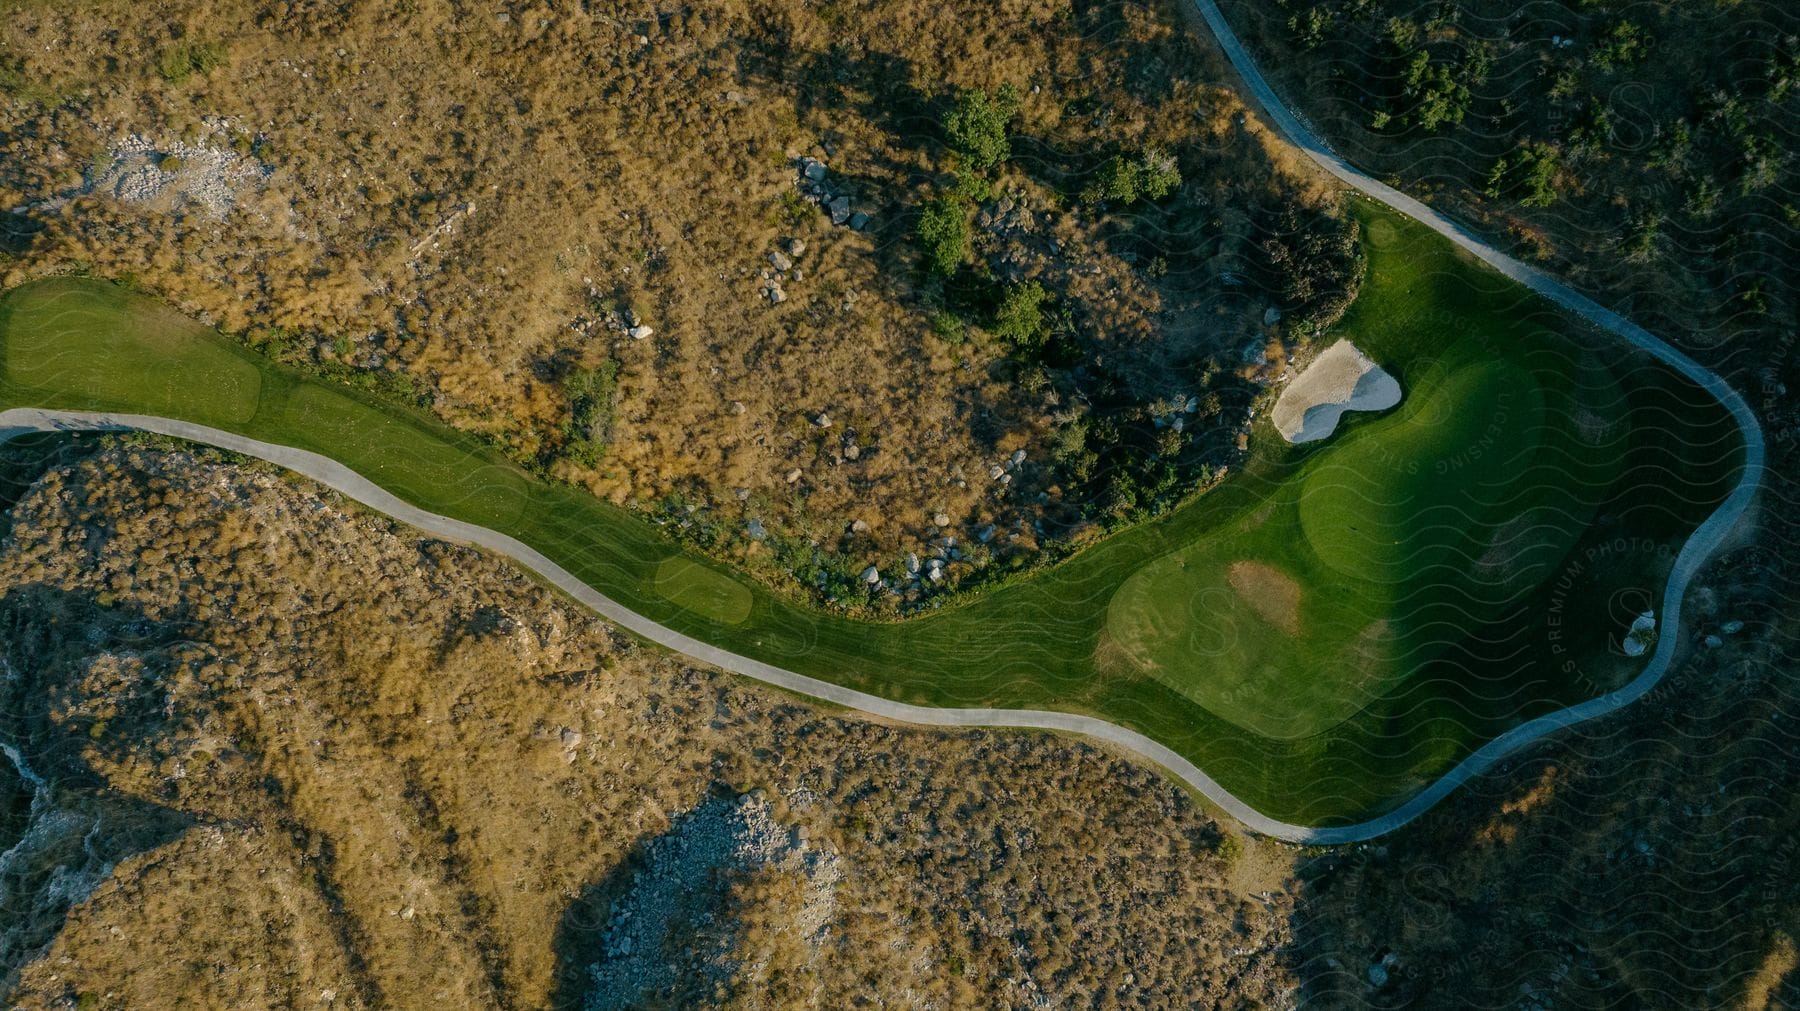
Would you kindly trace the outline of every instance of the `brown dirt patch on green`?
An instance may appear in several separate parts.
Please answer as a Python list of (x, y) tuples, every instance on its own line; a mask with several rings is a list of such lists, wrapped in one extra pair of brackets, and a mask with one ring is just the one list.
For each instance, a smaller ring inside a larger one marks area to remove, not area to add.
[(1260, 617), (1290, 635), (1298, 635), (1300, 630), (1299, 609), (1302, 593), (1300, 586), (1291, 576), (1265, 564), (1248, 561), (1236, 561), (1228, 567), (1228, 580), (1233, 590), (1253, 608)]

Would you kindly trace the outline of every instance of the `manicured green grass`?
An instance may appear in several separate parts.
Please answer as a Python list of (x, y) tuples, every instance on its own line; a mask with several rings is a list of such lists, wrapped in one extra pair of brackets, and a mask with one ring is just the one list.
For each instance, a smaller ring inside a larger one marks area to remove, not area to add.
[(137, 405), (140, 413), (182, 412), (193, 420), (222, 425), (243, 424), (256, 412), (261, 375), (257, 366), (203, 338), (206, 328), (171, 309), (111, 287), (73, 280), (36, 284), (9, 295), (4, 313), (32, 321), (30, 326), (7, 326), (4, 360), (8, 382), (47, 392), (78, 391), (96, 400)]
[[(1314, 825), (1357, 819), (1395, 804), (1471, 748), (1534, 713), (1590, 696), (1628, 677), (1632, 666), (1607, 652), (1624, 601), (1659, 592), (1668, 552), (1730, 489), (1740, 448), (1730, 418), (1700, 391), (1639, 354), (1580, 336), (1530, 294), (1460, 257), (1428, 231), (1368, 207), (1371, 275), (1351, 315), (1337, 329), (1397, 376), (1410, 399), (1384, 416), (1351, 415), (1326, 443), (1291, 448), (1260, 423), (1250, 459), (1221, 487), (1158, 521), (1124, 531), (1050, 569), (1019, 579), (968, 603), (897, 624), (854, 622), (734, 581), (709, 561), (690, 559), (652, 524), (575, 489), (537, 481), (477, 442), (415, 412), (275, 367), (216, 334), (169, 328), (165, 310), (96, 281), (56, 281), (19, 289), (0, 299), (0, 406), (128, 410), (185, 418), (329, 455), (423, 508), (511, 533), (622, 604), (673, 628), (757, 659), (896, 699), (937, 705), (1054, 708), (1089, 713), (1138, 729), (1188, 756), (1231, 790), (1272, 816)], [(134, 383), (121, 363), (150, 363), (175, 384)]]
[[(1268, 461), (1282, 458), (1264, 501), (1127, 579), (1109, 608), (1108, 630), (1120, 660), (1244, 729), (1272, 739), (1299, 739), (1325, 733), (1399, 687), (1475, 625), (1539, 588), (1609, 494), (1631, 431), (1624, 391), (1597, 356), (1525, 315), (1470, 304), (1470, 285), (1442, 283), (1443, 258), (1394, 256), (1376, 248), (1371, 286), (1339, 331), (1357, 341), (1403, 383), (1403, 403), (1384, 417), (1355, 419), (1333, 441), (1285, 452), (1265, 425), (1259, 442)], [(1282, 574), (1272, 603), (1269, 572)]]
[(685, 609), (728, 625), (739, 625), (750, 617), (755, 598), (750, 589), (738, 581), (695, 560), (679, 556), (671, 556), (663, 560), (656, 569), (654, 591)]

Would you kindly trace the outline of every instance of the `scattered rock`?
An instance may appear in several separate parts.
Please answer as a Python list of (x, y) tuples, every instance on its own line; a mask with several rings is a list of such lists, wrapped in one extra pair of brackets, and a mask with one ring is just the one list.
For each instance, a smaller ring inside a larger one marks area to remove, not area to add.
[(859, 519), (855, 519), (850, 526), (850, 529), (853, 534), (860, 534), (868, 532), (870, 526), (865, 520)]
[(807, 245), (802, 239), (794, 238), (787, 243), (787, 252), (792, 257), (799, 257), (805, 252)]
[(861, 451), (856, 444), (850, 443), (844, 447), (843, 453), (845, 458), (853, 461), (859, 459)]
[(1265, 311), (1262, 318), (1263, 326), (1272, 326), (1281, 320), (1282, 314), (1278, 307), (1271, 305)]
[(1741, 620), (1734, 619), (1726, 622), (1721, 626), (1721, 631), (1727, 635), (1734, 635), (1742, 631), (1746, 624)]
[(1646, 611), (1637, 616), (1622, 643), (1622, 650), (1626, 656), (1637, 657), (1645, 653), (1655, 638), (1656, 619), (1653, 611)]
[(851, 229), (859, 232), (864, 230), (868, 224), (869, 218), (867, 214), (860, 212), (856, 212), (851, 215), (848, 220), (848, 225)]
[(1704, 640), (1704, 644), (1709, 648), (1716, 649), (1723, 645), (1723, 640), (1718, 634), (1708, 634)]
[(803, 473), (801, 469), (796, 467), (787, 472), (785, 479), (787, 483), (791, 484), (796, 483), (800, 480)]
[(864, 583), (871, 585), (876, 585), (882, 580), (877, 566), (870, 564), (861, 574), (861, 578)]
[(843, 225), (847, 223), (851, 215), (849, 197), (840, 195), (830, 201), (827, 208), (831, 220), (834, 225)]
[(642, 340), (651, 336), (654, 332), (653, 328), (647, 325), (640, 324), (632, 327), (627, 331), (630, 338), (634, 340)]
[(932, 518), (933, 524), (940, 528), (946, 528), (950, 526), (951, 521), (948, 515), (940, 512), (935, 514)]
[(746, 528), (748, 536), (757, 541), (762, 541), (767, 537), (768, 533), (764, 525), (760, 519), (756, 518), (752, 518), (747, 523)]
[(778, 271), (785, 272), (792, 268), (792, 261), (781, 252), (777, 251), (771, 251), (768, 255), (769, 262)]
[[(102, 192), (126, 202), (166, 204), (171, 207), (196, 206), (218, 219), (224, 219), (242, 196), (260, 189), (272, 170), (228, 148), (178, 142), (159, 144), (148, 136), (133, 134), (116, 143), (87, 173), (78, 193)], [(209, 120), (206, 125), (216, 127), (223, 121)]]
[(813, 423), (818, 427), (822, 429), (829, 429), (833, 423), (828, 413), (822, 412), (813, 419)]

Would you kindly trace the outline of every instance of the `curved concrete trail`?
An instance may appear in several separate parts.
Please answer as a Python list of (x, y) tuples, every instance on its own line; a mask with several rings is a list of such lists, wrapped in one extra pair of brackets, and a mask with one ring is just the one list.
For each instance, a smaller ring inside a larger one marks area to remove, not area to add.
[(1745, 466), (1740, 482), (1720, 508), (1695, 531), (1676, 558), (1665, 594), (1656, 649), (1644, 670), (1632, 682), (1608, 694), (1525, 722), (1479, 748), (1396, 810), (1354, 825), (1317, 828), (1276, 821), (1251, 808), (1182, 756), (1142, 734), (1092, 717), (1051, 711), (920, 707), (874, 696), (737, 655), (661, 625), (604, 596), (531, 547), (506, 534), (417, 509), (329, 457), (178, 420), (139, 415), (17, 409), (0, 412), (0, 442), (23, 432), (136, 429), (206, 444), (264, 460), (308, 476), (373, 509), (439, 537), (476, 545), (506, 556), (527, 567), (599, 614), (647, 639), (711, 665), (800, 693), (894, 720), (933, 726), (1031, 728), (1078, 734), (1105, 741), (1161, 765), (1257, 833), (1292, 842), (1326, 845), (1359, 842), (1388, 833), (1414, 820), (1472, 777), (1482, 774), (1509, 755), (1555, 731), (1617, 711), (1651, 691), (1666, 674), (1678, 649), (1682, 598), (1692, 578), (1742, 518), (1760, 482), (1765, 452), (1760, 426), (1746, 403), (1719, 377), (1653, 335), (1552, 278), (1497, 251), (1421, 203), (1356, 171), (1335, 155), (1278, 101), (1211, 0), (1194, 1), (1249, 89), (1287, 138), (1348, 185), (1427, 225), (1509, 277), (1653, 355), (1709, 391), (1736, 418), (1745, 440)]

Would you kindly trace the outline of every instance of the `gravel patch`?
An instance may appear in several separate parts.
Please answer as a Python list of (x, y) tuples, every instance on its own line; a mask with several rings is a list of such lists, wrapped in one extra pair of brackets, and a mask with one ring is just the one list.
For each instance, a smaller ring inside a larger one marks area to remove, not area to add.
[(200, 208), (216, 219), (224, 219), (247, 189), (259, 187), (269, 171), (255, 160), (228, 149), (179, 142), (158, 142), (142, 134), (129, 134), (110, 148), (108, 159), (91, 170), (83, 191), (108, 194), (122, 201), (171, 209), (187, 206)]

